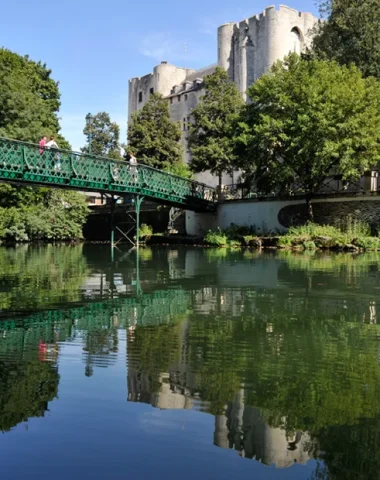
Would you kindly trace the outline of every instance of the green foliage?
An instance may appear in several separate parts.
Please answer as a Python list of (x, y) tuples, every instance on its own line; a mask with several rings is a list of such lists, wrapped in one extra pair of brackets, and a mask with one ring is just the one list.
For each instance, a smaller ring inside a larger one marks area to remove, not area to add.
[(44, 415), (48, 407), (48, 403), (57, 397), (59, 378), (57, 367), (47, 362), (34, 361), (29, 363), (21, 362), (16, 363), (10, 362), (4, 363), (0, 363), (0, 431), (5, 432), (10, 430), (16, 425), (33, 417), (40, 417)]
[(214, 174), (221, 176), (223, 172), (228, 172), (233, 170), (236, 160), (236, 156), (234, 151), (233, 132), (234, 127), (244, 103), (241, 95), (234, 82), (230, 81), (226, 72), (219, 66), (214, 73), (205, 77), (205, 94), (192, 113), (193, 122), (190, 126), (189, 147), (192, 157), (191, 166), (194, 171), (199, 172), (209, 170)]
[[(105, 112), (100, 112), (94, 116), (93, 121), (91, 125), (86, 124), (83, 132), (86, 137), (90, 135), (91, 141), (91, 153), (95, 155), (106, 156), (116, 159), (121, 160), (119, 141), (120, 135), (120, 128), (117, 123), (111, 122), (110, 115)], [(88, 153), (88, 145), (81, 149), (83, 153)]]
[[(82, 229), (89, 211), (85, 197), (81, 194), (76, 192), (51, 189), (38, 189), (34, 195), (28, 188), (23, 192), (13, 192), (13, 187), (3, 186), (0, 190), (0, 205), (6, 203), (8, 198), (12, 206), (8, 208), (0, 207), (0, 240), (8, 242), (45, 241), (61, 241), (74, 240), (83, 238)], [(35, 199), (33, 203), (23, 202), (27, 198)]]
[(378, 0), (320, 0), (321, 13), (326, 17), (326, 21), (318, 24), (313, 49), (317, 55), (323, 58), (335, 59), (339, 63), (345, 65), (354, 64), (360, 69), (364, 76), (374, 76), (380, 79), (380, 12)]
[(181, 131), (179, 123), (171, 121), (168, 103), (160, 94), (154, 93), (142, 109), (132, 114), (132, 120), (128, 127), (128, 148), (136, 157), (138, 162), (160, 169), (168, 169), (179, 168), (183, 163), (183, 150), (180, 142), (181, 138)]
[(145, 238), (143, 237), (150, 238), (153, 234), (153, 229), (151, 226), (144, 224), (142, 224), (139, 229), (139, 234), (140, 238)]
[(68, 148), (69, 144), (58, 133), (60, 129), (58, 115), (60, 104), (60, 96), (58, 83), (51, 78), (51, 70), (44, 64), (30, 60), (28, 56), (21, 56), (3, 48), (0, 51), (0, 136), (37, 143), (43, 135), (56, 135), (58, 145), (62, 148)]
[(270, 71), (248, 89), (251, 102), (246, 108), (239, 127), (236, 141), (237, 149), (241, 156), (239, 165), (248, 177), (254, 178), (260, 190), (270, 192), (274, 190), (288, 191), (295, 182), (309, 199), (319, 189), (330, 174), (339, 173), (345, 178), (358, 178), (368, 169), (380, 160), (380, 85), (374, 78), (364, 79), (356, 66), (340, 67), (336, 62), (313, 59), (305, 60), (293, 53), (283, 61), (277, 62)]
[(204, 238), (204, 241), (208, 244), (214, 246), (223, 247), (227, 245), (228, 243), (228, 238), (226, 234), (224, 233), (219, 229), (216, 231), (209, 230)]
[(186, 163), (182, 162), (178, 163), (170, 164), (166, 166), (165, 166), (164, 170), (169, 173), (182, 177), (182, 178), (193, 179), (193, 173), (189, 166)]
[(79, 302), (81, 298), (81, 287), (89, 272), (81, 245), (68, 246), (64, 245), (57, 246), (49, 245), (41, 247), (25, 245), (20, 245), (14, 248), (0, 248), (0, 283), (9, 287), (0, 291), (0, 308), (2, 312), (9, 311), (28, 311), (35, 309), (50, 308), (58, 303), (71, 302)]

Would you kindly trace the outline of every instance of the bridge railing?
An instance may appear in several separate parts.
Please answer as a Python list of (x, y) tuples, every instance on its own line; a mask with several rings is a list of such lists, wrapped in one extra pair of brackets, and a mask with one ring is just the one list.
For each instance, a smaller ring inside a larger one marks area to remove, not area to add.
[(42, 148), (34, 144), (0, 137), (0, 176), (3, 180), (27, 182), (80, 189), (107, 192), (115, 194), (132, 193), (141, 194), (172, 203), (183, 204), (188, 208), (192, 203), (211, 204), (216, 203), (217, 197), (215, 189), (204, 184), (177, 176), (142, 164), (133, 167), (126, 162), (103, 157), (60, 149)]
[[(342, 180), (342, 178), (333, 176), (328, 177), (319, 190), (315, 192), (314, 196), (323, 195), (347, 196), (352, 195), (359, 196), (380, 195), (380, 170), (372, 170), (359, 179), (351, 180)], [(295, 183), (286, 191), (273, 191), (269, 193), (262, 192), (254, 186), (248, 186), (244, 184), (239, 184), (225, 185), (222, 191), (222, 196), (224, 200), (261, 199), (270, 199), (288, 197), (305, 197), (305, 191), (301, 186)]]

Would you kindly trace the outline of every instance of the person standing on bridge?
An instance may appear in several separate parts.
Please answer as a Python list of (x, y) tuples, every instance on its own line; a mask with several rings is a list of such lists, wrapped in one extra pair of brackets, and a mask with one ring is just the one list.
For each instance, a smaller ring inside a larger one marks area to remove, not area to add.
[(54, 138), (54, 136), (51, 136), (49, 142), (46, 143), (45, 148), (49, 149), (52, 148), (58, 149), (59, 148)]
[(130, 171), (134, 181), (137, 182), (137, 161), (132, 152), (129, 152), (129, 159)]
[[(55, 163), (54, 167), (54, 171), (56, 172), (61, 170), (61, 154), (62, 153), (58, 152), (57, 153), (55, 156), (56, 163)], [(48, 149), (52, 149), (50, 148), (57, 149), (59, 148), (55, 140), (54, 136), (51, 136), (49, 141), (46, 145), (45, 148)]]
[(43, 153), (47, 142), (47, 137), (45, 136), (43, 136), (40, 141), (39, 144), (40, 149), (39, 151), (40, 155)]

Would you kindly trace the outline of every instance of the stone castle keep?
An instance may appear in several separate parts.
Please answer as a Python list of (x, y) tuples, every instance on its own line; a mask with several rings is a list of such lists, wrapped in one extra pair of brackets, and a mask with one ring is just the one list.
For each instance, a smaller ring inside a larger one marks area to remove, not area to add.
[[(247, 88), (271, 68), (274, 62), (285, 57), (290, 52), (300, 53), (311, 44), (313, 28), (318, 21), (316, 17), (310, 13), (304, 13), (280, 4), (278, 10), (273, 6), (266, 8), (263, 13), (237, 23), (224, 24), (218, 28), (218, 63), (200, 70), (196, 70), (178, 67), (164, 62), (154, 68), (153, 72), (141, 78), (134, 78), (129, 81), (129, 122), (132, 113), (143, 107), (153, 92), (161, 93), (169, 102), (172, 119), (181, 123), (183, 133), (182, 138), (185, 154), (185, 161), (189, 162), (189, 154), (186, 148), (186, 143), (188, 124), (191, 120), (191, 112), (204, 94), (203, 78), (207, 75), (213, 73), (218, 65), (226, 70), (231, 80), (235, 82), (245, 99)], [(217, 179), (206, 172), (197, 176), (198, 180), (211, 185), (217, 183)], [(226, 175), (223, 180), (223, 184), (229, 184), (238, 179)]]

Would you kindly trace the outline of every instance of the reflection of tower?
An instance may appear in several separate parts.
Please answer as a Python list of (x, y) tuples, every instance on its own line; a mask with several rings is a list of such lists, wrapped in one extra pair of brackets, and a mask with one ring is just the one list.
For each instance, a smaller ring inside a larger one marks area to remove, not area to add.
[(224, 448), (234, 448), (240, 452), (242, 456), (249, 458), (253, 458), (267, 465), (275, 465), (281, 468), (287, 467), (297, 463), (306, 463), (310, 458), (307, 447), (310, 443), (310, 436), (306, 433), (296, 432), (289, 437), (284, 429), (271, 427), (266, 422), (260, 410), (250, 406), (244, 405), (244, 395), (241, 390), (233, 402), (227, 407), (225, 415), (216, 416), (215, 421), (214, 444), (219, 447)]
[(128, 401), (147, 403), (161, 409), (190, 409), (194, 405), (191, 396), (191, 387), (196, 383), (192, 373), (187, 371), (188, 367), (184, 357), (187, 325), (186, 320), (176, 325), (166, 325), (147, 327), (137, 326), (127, 332), (127, 369)]

